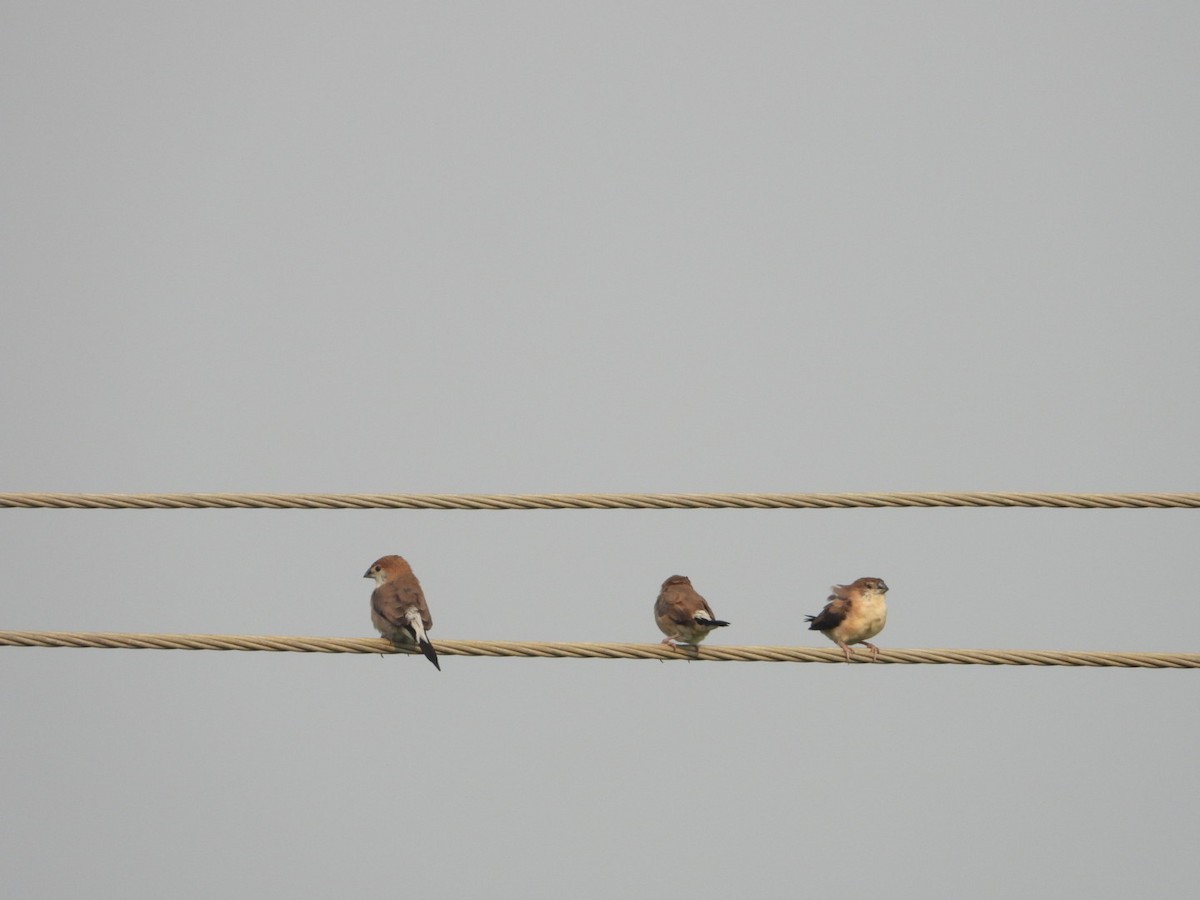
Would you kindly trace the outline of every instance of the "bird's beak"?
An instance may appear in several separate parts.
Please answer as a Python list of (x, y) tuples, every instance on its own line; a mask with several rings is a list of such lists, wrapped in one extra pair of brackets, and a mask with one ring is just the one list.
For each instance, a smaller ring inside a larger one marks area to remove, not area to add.
[(370, 570), (369, 570), (364, 574), (363, 578), (372, 578), (372, 574)]
[(885, 582), (881, 582), (880, 586), (881, 592), (886, 594), (889, 589)]

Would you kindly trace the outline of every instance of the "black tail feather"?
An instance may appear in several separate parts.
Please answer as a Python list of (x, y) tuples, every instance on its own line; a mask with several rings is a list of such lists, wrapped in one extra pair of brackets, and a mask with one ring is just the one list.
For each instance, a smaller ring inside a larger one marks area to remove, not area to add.
[(694, 621), (698, 624), (709, 627), (725, 627), (730, 625), (730, 622), (721, 620), (696, 618)]
[(425, 657), (440, 671), (440, 664), (435, 650), (431, 643), (427, 641), (420, 641), (419, 645)]

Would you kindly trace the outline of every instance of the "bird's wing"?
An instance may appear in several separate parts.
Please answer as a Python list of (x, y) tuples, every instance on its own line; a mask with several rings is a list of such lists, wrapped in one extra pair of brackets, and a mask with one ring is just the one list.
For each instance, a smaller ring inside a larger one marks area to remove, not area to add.
[(680, 625), (689, 625), (693, 623), (696, 610), (706, 605), (696, 592), (685, 585), (671, 585), (661, 591), (656, 602), (655, 608), (656, 618)]
[(426, 600), (419, 582), (414, 573), (406, 572), (392, 581), (397, 593), (405, 604), (405, 612), (414, 607), (420, 611), (421, 620), (426, 631), (432, 628), (432, 620)]
[(424, 595), (419, 583), (414, 576), (410, 581), (406, 579), (399, 587), (400, 591), (413, 602), (419, 611), (424, 628), (428, 631), (432, 628), (432, 618)]
[(408, 612), (414, 609), (419, 611), (423, 626), (428, 631), (432, 626), (432, 621), (427, 604), (420, 586), (415, 577), (410, 576), (387, 582), (377, 587), (372, 594), (372, 608), (383, 620), (396, 627), (403, 627)]
[(376, 587), (372, 593), (371, 598), (372, 611), (382, 620), (395, 628), (402, 628), (405, 623), (405, 614), (410, 605), (401, 594), (394, 583), (388, 582)]
[(852, 601), (850, 597), (845, 595), (840, 596), (835, 593), (821, 612), (816, 616), (811, 618), (810, 630), (826, 631), (834, 628), (841, 624), (851, 612), (852, 606)]

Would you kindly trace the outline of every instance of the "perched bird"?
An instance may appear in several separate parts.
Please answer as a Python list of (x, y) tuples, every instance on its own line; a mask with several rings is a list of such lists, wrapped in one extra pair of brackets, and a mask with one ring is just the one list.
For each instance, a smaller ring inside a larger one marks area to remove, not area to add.
[(694, 590), (688, 577), (674, 574), (663, 583), (654, 608), (657, 626), (667, 636), (661, 643), (673, 646), (683, 644), (697, 646), (714, 628), (729, 626), (729, 622), (715, 619), (712, 609), (704, 598)]
[(408, 562), (400, 556), (389, 555), (378, 559), (367, 571), (363, 577), (374, 579), (376, 586), (371, 596), (371, 616), (373, 625), (383, 637), (397, 644), (418, 645), (427, 659), (440, 671), (440, 666), (436, 652), (426, 635), (432, 626), (432, 619), (420, 584)]
[(886, 622), (887, 609), (885, 596), (889, 588), (882, 579), (865, 577), (858, 579), (849, 585), (834, 585), (826, 606), (817, 616), (805, 616), (810, 623), (810, 630), (817, 630), (841, 647), (848, 664), (851, 656), (850, 644), (863, 643), (871, 652), (871, 662), (876, 661), (880, 649), (867, 641), (882, 631)]

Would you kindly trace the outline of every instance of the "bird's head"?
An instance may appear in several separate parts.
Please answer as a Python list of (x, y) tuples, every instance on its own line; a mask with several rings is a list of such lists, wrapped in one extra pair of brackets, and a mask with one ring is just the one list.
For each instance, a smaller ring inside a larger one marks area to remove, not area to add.
[(397, 555), (387, 555), (374, 562), (362, 577), (373, 579), (378, 586), (405, 572), (410, 572), (411, 568), (405, 559)]
[(662, 583), (662, 588), (664, 589), (672, 585), (691, 585), (690, 579), (686, 576), (680, 575), (672, 575)]
[(864, 577), (856, 580), (851, 587), (856, 588), (866, 593), (872, 593), (885, 594), (890, 590), (882, 578)]

